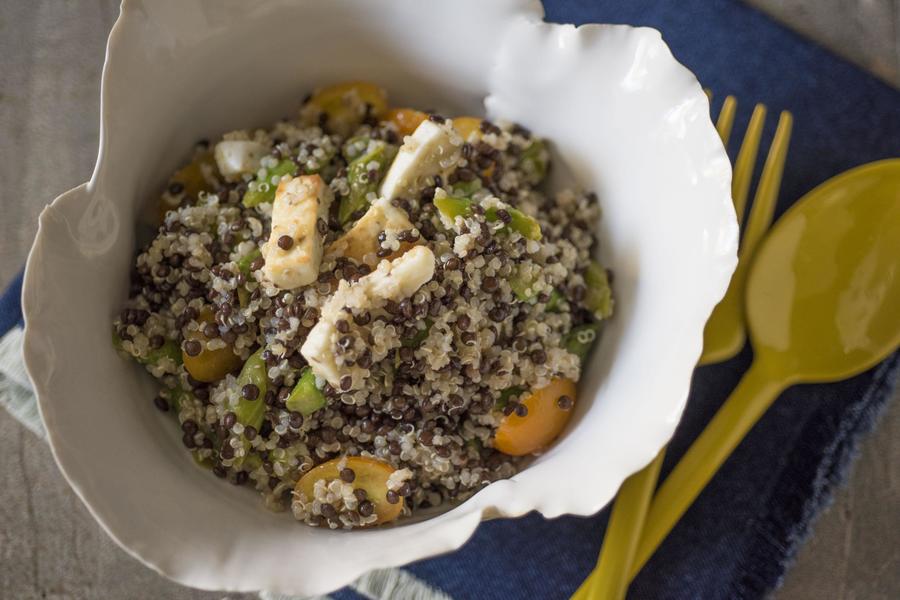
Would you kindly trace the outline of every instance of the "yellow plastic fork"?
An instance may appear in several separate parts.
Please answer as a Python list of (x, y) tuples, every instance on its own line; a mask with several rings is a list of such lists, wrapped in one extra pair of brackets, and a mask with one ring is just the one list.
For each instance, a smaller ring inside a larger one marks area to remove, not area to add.
[[(746, 328), (743, 310), (744, 290), (748, 266), (760, 240), (771, 225), (790, 139), (793, 119), (789, 112), (783, 110), (759, 180), (738, 255), (739, 261), (726, 294), (714, 310), (704, 331), (704, 347), (699, 364), (724, 361), (736, 355), (746, 343)], [(631, 571), (642, 528), (665, 454), (665, 447), (651, 463), (623, 483), (611, 513), (597, 566), (572, 597), (573, 600), (616, 600), (624, 597), (632, 576)], [(732, 183), (732, 196), (738, 222), (742, 223), (766, 114), (766, 106), (757, 103), (752, 114), (735, 162)], [(733, 96), (728, 96), (724, 101), (716, 122), (716, 129), (726, 148), (732, 132), (737, 103)]]
[[(783, 110), (755, 195), (747, 225), (744, 229), (740, 248), (738, 265), (724, 297), (715, 308), (704, 329), (704, 347), (698, 364), (702, 365), (725, 361), (735, 356), (746, 344), (746, 327), (743, 310), (744, 292), (749, 264), (761, 238), (771, 225), (787, 152), (792, 125), (792, 115)], [(732, 195), (738, 223), (742, 223), (747, 198), (766, 114), (765, 105), (756, 104), (734, 166)], [(736, 104), (733, 97), (728, 96), (717, 121), (717, 130), (727, 146)]]

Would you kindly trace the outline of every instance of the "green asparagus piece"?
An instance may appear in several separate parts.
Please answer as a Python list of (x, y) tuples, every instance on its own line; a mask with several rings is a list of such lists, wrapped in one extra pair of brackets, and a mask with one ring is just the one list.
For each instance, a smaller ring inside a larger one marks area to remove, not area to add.
[(562, 308), (566, 301), (565, 297), (558, 290), (554, 288), (550, 293), (550, 298), (546, 304), (546, 310), (549, 312), (559, 312)]
[(214, 467), (213, 461), (208, 457), (204, 458), (200, 458), (198, 451), (192, 451), (192, 455), (194, 460), (197, 465), (205, 469), (210, 470)]
[(243, 459), (242, 464), (243, 470), (250, 472), (262, 466), (262, 459), (257, 452), (249, 452)]
[(250, 292), (243, 286), (237, 287), (237, 293), (240, 307), (245, 308), (249, 305), (250, 297)]
[(182, 355), (180, 347), (175, 341), (167, 339), (160, 348), (149, 350), (146, 360), (142, 361), (145, 364), (155, 364), (165, 358), (170, 358), (177, 364), (182, 364)]
[(307, 416), (312, 414), (325, 406), (326, 400), (322, 391), (316, 386), (315, 377), (311, 368), (306, 367), (303, 372), (286, 401), (286, 406), (289, 410), (301, 413), (302, 415)]
[(535, 139), (531, 144), (524, 149), (519, 159), (519, 166), (525, 174), (527, 182), (532, 185), (538, 185), (546, 176), (549, 164), (549, 153), (543, 140)]
[(348, 164), (357, 158), (367, 150), (371, 137), (364, 135), (360, 135), (347, 140), (342, 147), (341, 154)]
[(281, 177), (285, 175), (296, 175), (298, 171), (297, 165), (290, 159), (283, 159), (272, 168), (266, 169), (264, 178), (257, 177), (254, 183), (254, 189), (248, 189), (245, 193), (242, 199), (242, 203), (247, 207), (252, 207), (267, 202), (271, 202), (274, 200), (277, 184), (272, 182), (273, 177)]
[(325, 154), (322, 158), (315, 157), (315, 159), (318, 164), (317, 168), (308, 168), (308, 164), (304, 166), (303, 173), (309, 175), (320, 174), (326, 182), (332, 180), (336, 172), (337, 167), (333, 159), (336, 151), (323, 148), (321, 148)]
[(180, 411), (184, 401), (190, 398), (192, 394), (177, 384), (175, 388), (169, 390), (169, 400), (173, 413), (177, 415)]
[(592, 323), (574, 327), (564, 338), (564, 345), (567, 351), (578, 356), (583, 364), (587, 358), (597, 338), (600, 327), (599, 323)]
[(477, 191), (483, 187), (480, 179), (476, 178), (467, 182), (460, 181), (452, 185), (452, 194), (453, 196), (469, 198)]
[(451, 196), (443, 196), (445, 197), (435, 198), (433, 202), (443, 216), (452, 221), (458, 216), (466, 217), (471, 215), (471, 207), (472, 201), (466, 198)]
[(595, 261), (591, 261), (584, 275), (587, 290), (584, 299), (584, 306), (594, 314), (595, 318), (601, 320), (611, 316), (613, 309), (613, 301), (607, 271)]
[[(542, 236), (540, 226), (536, 220), (515, 208), (509, 207), (505, 209), (511, 219), (505, 228), (519, 233), (528, 239), (535, 240), (540, 240)], [(498, 220), (498, 209), (490, 208), (486, 210), (485, 214), (487, 222), (493, 222)]]
[(237, 261), (237, 265), (240, 271), (245, 277), (250, 275), (252, 263), (261, 256), (261, 250), (257, 247)]
[(511, 275), (508, 281), (513, 292), (517, 299), (523, 302), (531, 302), (536, 296), (531, 286), (534, 284), (535, 280), (530, 277), (526, 277), (521, 272), (516, 272)]
[[(259, 248), (255, 248), (249, 253), (241, 258), (237, 263), (239, 270), (244, 276), (248, 278), (251, 272), (251, 266), (254, 261), (261, 256), (261, 252)], [(237, 291), (240, 308), (245, 308), (248, 306), (250, 298), (250, 292), (242, 285), (237, 288)]]
[(339, 208), (338, 217), (341, 223), (345, 224), (359, 211), (369, 205), (368, 194), (377, 191), (378, 185), (397, 152), (397, 147), (380, 140), (376, 140), (371, 142), (366, 153), (353, 160), (348, 166), (348, 181), (350, 190), (349, 195), (342, 198)]
[(524, 388), (517, 386), (513, 386), (502, 391), (499, 396), (498, 400), (495, 403), (495, 409), (502, 410), (509, 402), (510, 398), (517, 397), (526, 391)]
[(265, 361), (262, 357), (262, 348), (249, 357), (245, 363), (237, 379), (236, 384), (239, 391), (249, 384), (255, 385), (258, 389), (258, 395), (251, 401), (242, 395), (234, 412), (238, 422), (246, 427), (251, 426), (258, 430), (261, 426), (265, 413), (266, 404), (263, 398), (267, 390), (267, 369)]
[[(529, 239), (540, 240), (541, 236), (540, 226), (536, 220), (515, 208), (509, 207), (504, 209), (511, 219), (503, 226), (504, 230), (517, 232)], [(468, 217), (472, 214), (471, 209), (473, 201), (469, 199), (451, 196), (434, 199), (434, 204), (446, 218), (453, 220), (458, 216)], [(490, 222), (495, 222), (499, 220), (498, 209), (493, 207), (485, 210), (485, 221)]]
[(523, 302), (534, 303), (538, 294), (535, 285), (543, 275), (540, 267), (536, 265), (526, 263), (519, 266), (510, 276), (508, 280), (510, 286), (517, 299)]
[[(178, 365), (182, 365), (182, 355), (181, 350), (178, 344), (172, 340), (167, 339), (161, 347), (149, 350), (145, 357), (134, 356), (129, 353), (135, 360), (141, 364), (156, 364), (164, 358), (170, 358)], [(112, 336), (113, 345), (116, 350), (125, 352), (122, 341), (118, 334), (114, 328)]]

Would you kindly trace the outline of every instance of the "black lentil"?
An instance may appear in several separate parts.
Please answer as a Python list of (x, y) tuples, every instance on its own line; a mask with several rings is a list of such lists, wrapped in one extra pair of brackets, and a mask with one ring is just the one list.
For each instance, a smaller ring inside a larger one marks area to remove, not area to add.
[(202, 351), (202, 346), (200, 342), (196, 340), (188, 340), (183, 343), (183, 350), (188, 356), (195, 357), (199, 356)]
[(170, 183), (168, 187), (168, 191), (171, 195), (175, 196), (181, 194), (184, 190), (184, 185), (180, 182), (175, 181), (175, 182)]
[(566, 411), (570, 410), (574, 407), (574, 402), (572, 398), (566, 395), (563, 395), (558, 398), (556, 403), (559, 408)]
[(169, 403), (166, 399), (161, 396), (157, 395), (154, 399), (154, 404), (156, 408), (163, 412), (167, 412), (169, 409)]
[(248, 383), (243, 386), (241, 390), (241, 394), (244, 399), (251, 400), (255, 400), (259, 397), (260, 393), (259, 387), (252, 383)]
[(358, 511), (361, 516), (366, 517), (371, 516), (374, 512), (374, 504), (370, 501), (364, 500), (358, 504)]

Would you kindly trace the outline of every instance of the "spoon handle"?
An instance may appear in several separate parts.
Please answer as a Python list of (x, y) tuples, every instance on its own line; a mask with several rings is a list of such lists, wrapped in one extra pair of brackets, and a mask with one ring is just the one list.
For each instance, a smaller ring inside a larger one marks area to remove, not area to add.
[(728, 457), (785, 387), (783, 379), (756, 360), (729, 397), (662, 484), (653, 499), (644, 526), (629, 576), (630, 580), (636, 575)]

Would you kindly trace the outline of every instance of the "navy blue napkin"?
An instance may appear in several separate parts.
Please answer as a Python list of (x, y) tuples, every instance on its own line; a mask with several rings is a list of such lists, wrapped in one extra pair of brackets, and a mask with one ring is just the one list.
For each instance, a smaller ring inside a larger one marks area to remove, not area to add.
[[(631, 586), (631, 599), (760, 598), (776, 587), (819, 510), (829, 501), (835, 486), (841, 482), (860, 437), (869, 430), (890, 396), (900, 365), (900, 352), (868, 372), (837, 384), (797, 386), (785, 392), (734, 453)], [(900, 156), (900, 93), (734, 0), (695, 0), (600, 2), (585, 0), (544, 0), (548, 20), (556, 22), (602, 22), (652, 26), (660, 29), (673, 51), (716, 94), (715, 111), (725, 94), (734, 94), (740, 101), (735, 132), (742, 133), (754, 102), (765, 102), (772, 110), (789, 109), (795, 114), (795, 127), (777, 211), (778, 215), (810, 188), (841, 171), (872, 160)], [(472, 539), (456, 553), (411, 564), (404, 571), (430, 587), (429, 598), (445, 595), (460, 599), (567, 598), (594, 567), (608, 516), (606, 509), (592, 518), (565, 517), (549, 520), (533, 514), (514, 520), (496, 520), (482, 524)], [(728, 395), (750, 363), (750, 349), (729, 362), (696, 370), (687, 410), (670, 445), (662, 474), (666, 474)], [(0, 337), (20, 320), (20, 277), (0, 300)], [(342, 600), (364, 598), (358, 592), (346, 587), (330, 596)], [(766, 149), (773, 133), (775, 118), (769, 119), (762, 141)]]
[(20, 272), (9, 285), (0, 298), (0, 338), (4, 335), (11, 329), (16, 326), (23, 327), (24, 325), (20, 302), (21, 298), (23, 279), (24, 274)]

